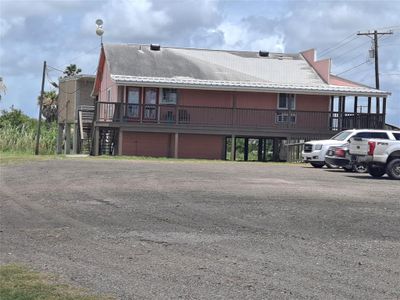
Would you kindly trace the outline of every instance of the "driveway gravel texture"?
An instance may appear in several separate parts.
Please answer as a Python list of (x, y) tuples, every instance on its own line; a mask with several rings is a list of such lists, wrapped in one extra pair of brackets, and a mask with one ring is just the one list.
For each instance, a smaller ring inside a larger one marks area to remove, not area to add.
[(81, 159), (82, 158), (31, 162), (1, 166), (1, 203), (1, 264), (22, 263), (42, 272), (58, 275), (64, 282), (79, 286), (96, 293), (111, 295), (119, 299), (400, 299), (400, 183), (386, 178), (374, 179), (367, 174), (350, 174), (341, 170), (315, 169), (306, 165), (295, 165), (266, 163)]

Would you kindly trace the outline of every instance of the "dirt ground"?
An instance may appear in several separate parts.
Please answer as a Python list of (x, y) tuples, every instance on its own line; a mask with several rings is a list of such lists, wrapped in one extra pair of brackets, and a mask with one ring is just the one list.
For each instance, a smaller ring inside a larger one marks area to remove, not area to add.
[(376, 180), (365, 174), (351, 174), (338, 170), (315, 169), (304, 165), (280, 165), (263, 163), (145, 161), (86, 159), (64, 159), (6, 165), (1, 167), (0, 206), (1, 264), (16, 262), (31, 266), (40, 271), (58, 275), (65, 281), (98, 293), (112, 294), (119, 299), (303, 299), (307, 298), (330, 299), (400, 299), (400, 183), (386, 178)]

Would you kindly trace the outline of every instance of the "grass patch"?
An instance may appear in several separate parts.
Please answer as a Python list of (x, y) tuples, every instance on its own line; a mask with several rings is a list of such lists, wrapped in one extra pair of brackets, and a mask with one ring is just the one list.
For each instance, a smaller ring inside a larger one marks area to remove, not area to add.
[(1, 152), (0, 150), (0, 165), (5, 165), (15, 163), (34, 161), (42, 161), (47, 160), (64, 158), (66, 156), (58, 155), (36, 155), (28, 153), (20, 152)]
[(119, 156), (102, 155), (98, 156), (90, 156), (86, 159), (99, 160), (122, 160), (143, 161), (166, 162), (181, 162), (204, 163), (238, 163), (261, 164), (266, 166), (271, 165), (280, 165), (284, 166), (291, 165), (304, 165), (304, 163), (296, 162), (274, 162), (270, 161), (266, 162), (254, 161), (239, 161), (221, 160), (199, 159), (179, 158), (157, 157), (133, 156)]
[(56, 159), (68, 159), (93, 160), (97, 161), (106, 160), (113, 160), (118, 161), (122, 160), (131, 161), (162, 162), (177, 163), (183, 163), (187, 162), (192, 163), (220, 163), (224, 164), (237, 163), (243, 163), (258, 164), (266, 166), (271, 165), (279, 165), (283, 166), (294, 165), (305, 165), (302, 163), (290, 162), (265, 162), (251, 161), (247, 162), (241, 161), (219, 160), (197, 159), (190, 159), (182, 158), (180, 159), (164, 157), (156, 157), (134, 156), (108, 156), (110, 155), (92, 156), (84, 157), (80, 156), (74, 157), (73, 156), (69, 157), (65, 155), (39, 155), (37, 156), (29, 153), (19, 152), (4, 152), (0, 151), (0, 165), (4, 165), (16, 163), (20, 163), (34, 161), (42, 161)]
[(71, 287), (67, 285), (59, 284), (54, 283), (54, 279), (36, 272), (34, 272), (22, 266), (16, 265), (7, 265), (3, 266), (0, 266), (0, 299), (5, 300), (52, 300), (70, 300), (74, 299), (79, 300), (99, 300), (112, 299), (103, 297), (89, 295), (80, 290)]

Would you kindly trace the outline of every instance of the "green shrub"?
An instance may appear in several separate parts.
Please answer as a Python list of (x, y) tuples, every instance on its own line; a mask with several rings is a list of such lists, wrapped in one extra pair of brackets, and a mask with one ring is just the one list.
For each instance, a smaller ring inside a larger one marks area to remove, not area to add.
[[(36, 140), (37, 126), (37, 121), (25, 115), (20, 110), (12, 109), (8, 112), (3, 110), (0, 119), (0, 151), (7, 152), (34, 153)], [(40, 154), (54, 154), (56, 150), (57, 132), (57, 125), (55, 122), (51, 123), (44, 123), (43, 121), (41, 128), (41, 135), (39, 147), (40, 151)]]

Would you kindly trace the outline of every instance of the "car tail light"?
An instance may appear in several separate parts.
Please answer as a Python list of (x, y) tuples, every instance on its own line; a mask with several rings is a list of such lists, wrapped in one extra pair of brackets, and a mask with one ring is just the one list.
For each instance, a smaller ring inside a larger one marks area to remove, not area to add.
[(345, 157), (345, 150), (340, 148), (337, 148), (335, 151), (335, 156), (340, 157)]
[(373, 155), (374, 153), (375, 148), (376, 146), (376, 142), (372, 141), (369, 141), (368, 144), (369, 148), (368, 153), (368, 155)]

